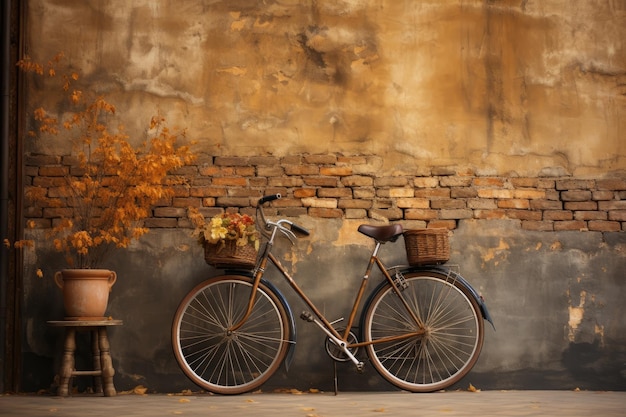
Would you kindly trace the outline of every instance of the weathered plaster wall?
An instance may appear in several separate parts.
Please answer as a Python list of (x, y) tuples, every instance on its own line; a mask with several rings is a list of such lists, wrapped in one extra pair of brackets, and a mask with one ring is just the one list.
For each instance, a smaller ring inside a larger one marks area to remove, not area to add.
[[(498, 330), (487, 329), (484, 351), (475, 369), (459, 386), (472, 382), (481, 388), (626, 389), (626, 326), (622, 310), (626, 248), (624, 179), (626, 168), (625, 114), (626, 4), (620, 1), (543, 2), (481, 1), (284, 1), (88, 2), (29, 0), (27, 52), (36, 59), (47, 59), (60, 49), (83, 74), (85, 84), (110, 96), (130, 131), (139, 134), (157, 108), (198, 142), (198, 149), (210, 156), (275, 158), (277, 167), (256, 166), (253, 172), (212, 165), (216, 160), (198, 168), (205, 177), (216, 171), (220, 177), (204, 190), (217, 195), (195, 195), (206, 209), (226, 205), (245, 208), (266, 188), (285, 188), (290, 206), (281, 207), (315, 232), (295, 249), (284, 247), (287, 263), (296, 268), (299, 282), (331, 317), (344, 315), (345, 292), (356, 285), (370, 246), (355, 230), (359, 222), (400, 218), (422, 226), (433, 220), (454, 230), (452, 261), (486, 298)], [(142, 384), (158, 392), (195, 388), (176, 366), (170, 347), (169, 328), (177, 303), (198, 281), (217, 272), (206, 265), (173, 204), (154, 214), (152, 233), (129, 250), (110, 259), (105, 267), (115, 268), (121, 277), (112, 294), (109, 314), (126, 322), (111, 333), (118, 390)], [(58, 256), (45, 248), (45, 229), (30, 230), (40, 246), (25, 257), (24, 308), (24, 390), (47, 388), (53, 379), (61, 335), (43, 323), (63, 314), (52, 280), (32, 278), (42, 264), (47, 278), (62, 265)], [(360, 196), (371, 205), (334, 209), (349, 199), (342, 191), (360, 185), (324, 181), (346, 175), (334, 170), (322, 176), (321, 183), (301, 185), (306, 171), (279, 171), (286, 157), (324, 154), (374, 157), (380, 164), (354, 174), (371, 179)], [(332, 364), (323, 351), (321, 332), (298, 321), (299, 342), (292, 370), (278, 375), (265, 387), (332, 388)], [(390, 389), (370, 366), (362, 378), (348, 366), (339, 366), (341, 389)], [(51, 138), (26, 142), (27, 153), (66, 151), (68, 144)], [(52, 104), (58, 99), (44, 85), (30, 85), (25, 98)], [(576, 184), (566, 200), (554, 181)], [(401, 262), (403, 249), (400, 242), (384, 251)], [(552, 183), (549, 194), (536, 195), (538, 184)], [(285, 291), (296, 313), (302, 308), (291, 292)], [(595, 189), (597, 181), (613, 181), (610, 189)], [(534, 193), (513, 194), (513, 189), (530, 187)], [(438, 175), (454, 177), (444, 184)], [(53, 218), (31, 213), (49, 222)]]
[(625, 113), (626, 51), (626, 6), (623, 1), (445, 1), (239, 1), (172, 1), (86, 2), (40, 0), (28, 2), (28, 53), (42, 61), (63, 50), (75, 67), (81, 69), (89, 86), (110, 95), (129, 126), (139, 132), (157, 107), (174, 123), (186, 127), (202, 148), (214, 154), (251, 155), (338, 152), (350, 154), (386, 154), (384, 171), (435, 165), (467, 166), (485, 173), (602, 175), (626, 169)]

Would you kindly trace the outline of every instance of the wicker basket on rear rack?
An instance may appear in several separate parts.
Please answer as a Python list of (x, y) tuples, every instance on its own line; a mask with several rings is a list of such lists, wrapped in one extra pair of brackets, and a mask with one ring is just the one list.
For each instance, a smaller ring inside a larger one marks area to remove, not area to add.
[(449, 234), (449, 230), (442, 228), (434, 228), (430, 229), (421, 229), (407, 230), (403, 232), (408, 261), (411, 266), (442, 264), (448, 261), (450, 257)]
[(257, 251), (252, 245), (237, 245), (235, 240), (227, 240), (217, 243), (212, 243), (204, 242), (205, 259), (208, 264), (219, 269), (253, 269), (256, 263)]

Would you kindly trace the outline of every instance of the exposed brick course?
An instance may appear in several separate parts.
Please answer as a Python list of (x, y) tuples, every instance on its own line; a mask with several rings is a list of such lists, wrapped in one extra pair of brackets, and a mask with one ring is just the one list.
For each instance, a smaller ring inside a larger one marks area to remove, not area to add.
[[(200, 155), (197, 165), (183, 168), (174, 173), (188, 178), (188, 184), (173, 186), (174, 198), (164, 200), (153, 209), (153, 216), (145, 221), (145, 226), (153, 228), (192, 228), (186, 216), (188, 207), (196, 207), (207, 217), (229, 210), (251, 214), (258, 198), (265, 194), (281, 193), (283, 197), (268, 207), (268, 214), (284, 216), (308, 216), (324, 218), (372, 219), (393, 221), (410, 220), (431, 227), (455, 228), (464, 219), (510, 219), (518, 221), (523, 231), (592, 231), (609, 232), (626, 231), (626, 179), (618, 178), (603, 179), (553, 178), (516, 178), (476, 175), (470, 170), (460, 173), (451, 167), (417, 168), (413, 171), (400, 169), (384, 176), (378, 175), (384, 159), (371, 155), (346, 156), (338, 154), (292, 155), (280, 158), (271, 156), (239, 157)], [(27, 207), (25, 214), (28, 222), (37, 228), (49, 228), (62, 218), (71, 216), (71, 210), (65, 206), (65, 196), (59, 191), (71, 169), (72, 158), (41, 155), (26, 155), (25, 172), (26, 194), (30, 190), (44, 193), (49, 199)]]

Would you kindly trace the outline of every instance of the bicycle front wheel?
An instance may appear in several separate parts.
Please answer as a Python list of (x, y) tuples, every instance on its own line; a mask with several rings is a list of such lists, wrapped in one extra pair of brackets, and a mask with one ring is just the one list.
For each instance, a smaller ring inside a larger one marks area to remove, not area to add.
[(255, 300), (251, 314), (242, 327), (234, 331), (229, 330), (233, 325), (237, 324), (246, 313), (252, 289), (251, 279), (243, 276), (222, 276), (205, 281), (193, 289), (183, 300), (178, 308), (174, 318), (172, 330), (172, 341), (176, 358), (183, 372), (197, 385), (211, 392), (222, 394), (239, 394), (256, 389), (266, 382), (279, 367), (288, 351), (289, 343), (289, 319), (284, 307), (273, 291), (266, 286), (260, 283), (255, 295)]
[[(405, 274), (406, 286), (400, 286), (400, 294), (415, 316), (411, 315), (391, 285), (384, 286), (376, 293), (364, 314), (364, 340), (373, 343), (367, 346), (368, 355), (374, 366), (383, 377), (399, 388), (413, 392), (430, 392), (443, 389), (457, 382), (470, 371), (478, 359), (484, 339), (484, 325), (478, 304), (465, 287), (446, 274), (428, 271), (421, 271)], [(401, 336), (424, 330), (420, 336), (402, 338)], [(375, 342), (380, 338), (398, 337), (394, 340)]]

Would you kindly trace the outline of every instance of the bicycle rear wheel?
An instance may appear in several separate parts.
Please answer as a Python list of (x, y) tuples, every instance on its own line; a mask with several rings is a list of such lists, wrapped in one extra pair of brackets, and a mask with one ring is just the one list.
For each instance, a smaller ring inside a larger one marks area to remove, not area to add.
[(176, 358), (183, 372), (197, 385), (211, 392), (222, 394), (239, 394), (256, 389), (266, 382), (279, 367), (288, 351), (289, 341), (289, 318), (281, 302), (271, 289), (260, 283), (256, 293), (252, 313), (241, 328), (235, 331), (229, 331), (230, 327), (238, 323), (245, 313), (249, 302), (252, 286), (251, 279), (243, 276), (221, 276), (206, 281), (195, 287), (183, 300), (179, 306), (175, 315), (172, 328), (172, 342)]
[(393, 384), (402, 389), (414, 392), (430, 392), (443, 389), (457, 382), (470, 371), (478, 359), (484, 339), (484, 324), (479, 307), (472, 295), (460, 284), (446, 274), (428, 271), (421, 271), (405, 274), (406, 286), (399, 292), (420, 322), (416, 323), (405, 307), (391, 285), (383, 286), (374, 296), (364, 314), (364, 340), (368, 342), (387, 337), (399, 336), (422, 329), (426, 332), (420, 336), (367, 345), (367, 352), (374, 366), (383, 377)]

